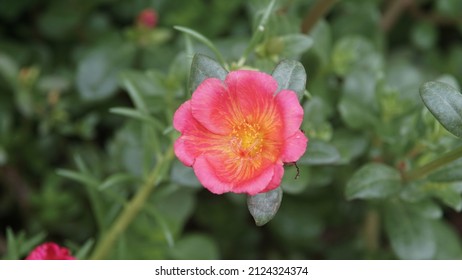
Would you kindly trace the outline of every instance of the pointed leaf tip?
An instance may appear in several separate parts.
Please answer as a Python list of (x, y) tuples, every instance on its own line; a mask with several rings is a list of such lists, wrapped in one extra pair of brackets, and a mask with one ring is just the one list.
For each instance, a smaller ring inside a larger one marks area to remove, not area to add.
[(211, 58), (205, 55), (200, 54), (196, 54), (193, 59), (191, 66), (191, 71), (189, 85), (190, 83), (190, 90), (192, 94), (195, 90), (205, 79), (210, 78), (217, 78), (221, 80), (225, 79), (228, 73), (218, 62)]
[(293, 60), (282, 60), (275, 68), (272, 74), (273, 78), (277, 81), (279, 86), (278, 91), (285, 89), (291, 90), (297, 93), (299, 100), (303, 97), (305, 91), (306, 83), (307, 78), (305, 69), (301, 63), (297, 61)]
[(269, 222), (273, 218), (277, 212), (280, 206), (282, 199), (283, 193), (282, 188), (278, 187), (278, 188), (271, 191), (247, 197), (247, 202), (248, 208), (250, 213), (253, 217), (257, 226), (262, 226)]

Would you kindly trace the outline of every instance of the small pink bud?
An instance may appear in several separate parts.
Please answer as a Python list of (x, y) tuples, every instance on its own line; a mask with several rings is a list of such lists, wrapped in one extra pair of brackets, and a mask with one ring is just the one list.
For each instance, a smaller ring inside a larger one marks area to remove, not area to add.
[(149, 8), (145, 9), (138, 14), (137, 21), (137, 25), (141, 27), (148, 28), (154, 28), (157, 24), (158, 19), (157, 12), (153, 9), (152, 9)]
[(63, 247), (61, 247), (55, 243), (51, 242), (47, 242), (49, 243), (44, 243), (38, 246), (33, 250), (32, 250), (26, 258), (26, 260), (75, 260), (76, 258), (72, 256), (67, 248)]

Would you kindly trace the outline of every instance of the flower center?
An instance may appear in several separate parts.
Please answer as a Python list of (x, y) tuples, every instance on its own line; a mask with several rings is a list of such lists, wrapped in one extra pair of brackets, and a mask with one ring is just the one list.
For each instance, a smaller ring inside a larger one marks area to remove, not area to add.
[(231, 141), (233, 149), (238, 156), (245, 158), (249, 157), (253, 157), (258, 154), (262, 152), (263, 142), (263, 134), (261, 130), (260, 125), (254, 123), (252, 124), (245, 121), (241, 123), (233, 126), (233, 129), (231, 135), (232, 139)]

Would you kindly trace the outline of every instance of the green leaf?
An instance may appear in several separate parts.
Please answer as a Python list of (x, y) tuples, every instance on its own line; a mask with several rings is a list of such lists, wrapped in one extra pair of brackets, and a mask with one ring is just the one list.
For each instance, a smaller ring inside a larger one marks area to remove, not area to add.
[(301, 34), (289, 34), (291, 35), (287, 35), (280, 37), (280, 38), (283, 44), (283, 50), (281, 54), (284, 57), (295, 57), (300, 55), (307, 51), (313, 44), (313, 39), (309, 36)]
[(80, 60), (77, 71), (76, 83), (81, 97), (85, 100), (99, 100), (108, 98), (114, 94), (117, 87), (117, 71), (120, 69), (112, 62), (114, 61), (109, 53), (102, 50), (98, 50), (93, 52), (92, 52)]
[(400, 189), (401, 179), (399, 172), (395, 169), (383, 164), (377, 163), (369, 163), (358, 170), (347, 183), (345, 194), (348, 200), (357, 198), (366, 199), (371, 199), (384, 198), (396, 193)]
[(298, 194), (303, 192), (307, 188), (311, 178), (310, 173), (310, 167), (306, 166), (299, 166), (298, 168), (294, 165), (286, 165), (284, 168), (285, 170), (281, 185), (285, 193), (294, 194)]
[(356, 68), (364, 68), (375, 70), (380, 69), (381, 63), (370, 41), (363, 37), (356, 35), (352, 35), (341, 38), (335, 45), (332, 52), (331, 59), (332, 66), (335, 73), (340, 76), (346, 75), (351, 72)]
[(385, 212), (385, 228), (393, 250), (400, 259), (430, 259), (434, 257), (436, 250), (436, 242), (431, 223), (426, 219), (417, 214), (408, 206), (399, 202), (395, 202), (387, 205)]
[(121, 73), (120, 74), (120, 78), (125, 89), (127, 90), (130, 97), (136, 108), (142, 112), (146, 113), (149, 112), (149, 111), (145, 104), (145, 100), (144, 99), (141, 91), (139, 85), (137, 85), (137, 79), (135, 79), (132, 73), (128, 72), (123, 72)]
[(418, 202), (412, 203), (412, 210), (417, 214), (427, 219), (439, 219), (442, 217), (443, 213), (442, 209), (440, 207), (434, 200), (430, 199), (425, 199)]
[(98, 190), (101, 191), (122, 183), (133, 182), (137, 180), (138, 179), (134, 176), (130, 174), (124, 173), (116, 173), (111, 175), (107, 178), (98, 186)]
[(19, 249), (19, 255), (21, 256), (26, 254), (31, 251), (35, 247), (44, 241), (47, 233), (41, 232), (32, 237), (27, 239), (24, 243), (22, 243)]
[(346, 164), (365, 153), (368, 147), (369, 143), (368, 138), (358, 132), (354, 132), (346, 130), (336, 130), (332, 138), (332, 144), (336, 147), (340, 154), (341, 158), (340, 163)]
[(171, 174), (171, 178), (172, 182), (174, 182), (180, 185), (190, 187), (200, 187), (201, 185), (194, 173), (193, 169), (190, 167), (188, 167), (183, 164), (177, 160), (175, 160), (172, 165)]
[[(332, 46), (332, 33), (330, 25), (323, 19), (320, 19), (314, 27), (310, 33), (310, 35), (313, 39), (313, 47), (307, 52), (312, 54), (316, 57), (319, 64), (318, 68), (322, 69), (328, 65), (330, 58)], [(312, 74), (311, 66), (310, 64), (310, 70)]]
[(445, 260), (449, 260), (462, 259), (462, 248), (459, 235), (454, 229), (443, 221), (433, 221), (433, 231), (435, 236), (436, 246), (437, 246), (436, 253), (434, 257), (436, 259)]
[(253, 217), (257, 226), (262, 226), (269, 222), (276, 214), (280, 206), (282, 199), (283, 194), (282, 189), (279, 187), (271, 191), (247, 197), (247, 203), (249, 211)]
[(450, 132), (458, 137), (462, 138), (462, 94), (452, 87), (442, 82), (432, 81), (424, 84), (420, 89), (420, 94), (424, 103), (430, 111), (441, 124)]
[(264, 10), (262, 15), (259, 21), (247, 47), (245, 50), (241, 60), (245, 61), (245, 60), (249, 54), (261, 40), (267, 28), (266, 27), (267, 24), (274, 7), (276, 2), (276, 0), (270, 0), (269, 4), (268, 4)]
[(188, 219), (192, 214), (195, 207), (195, 198), (194, 193), (183, 188), (174, 188), (172, 185), (167, 188), (163, 189), (158, 189), (156, 193), (151, 200), (155, 206), (162, 218), (173, 235), (180, 233), (184, 225)]
[[(300, 196), (287, 196), (277, 215), (268, 226), (280, 242), (287, 248), (296, 248), (299, 250), (304, 247), (310, 246), (320, 238), (320, 236), (324, 231), (326, 219), (324, 219), (319, 207), (316, 207), (315, 203), (307, 203), (306, 198), (300, 199)], [(313, 239), (313, 243), (309, 241)]]
[(16, 238), (13, 231), (9, 226), (6, 231), (7, 249), (7, 253), (5, 257), (5, 259), (12, 260), (18, 260), (19, 258), (19, 246), (17, 242)]
[(432, 181), (439, 182), (445, 182), (462, 181), (462, 158), (459, 159), (439, 169), (431, 174), (430, 174), (428, 178)]
[(219, 256), (218, 248), (215, 242), (209, 237), (203, 234), (189, 234), (178, 241), (175, 247), (171, 250), (170, 254), (172, 258), (177, 259), (186, 260), (184, 259), (193, 260), (213, 260), (218, 258)]
[(191, 93), (195, 91), (198, 86), (207, 78), (217, 78), (224, 81), (228, 72), (217, 62), (213, 59), (207, 56), (200, 54), (196, 54), (193, 59), (191, 66), (190, 81), (189, 79), (190, 91)]
[(224, 59), (221, 54), (212, 42), (207, 38), (201, 34), (191, 29), (185, 27), (179, 26), (174, 26), (174, 30), (175, 29), (189, 35), (197, 40), (201, 42), (212, 50), (222, 66), (225, 67), (226, 63)]
[(163, 233), (169, 247), (173, 247), (175, 242), (174, 241), (173, 233), (165, 220), (163, 216), (154, 205), (153, 205), (148, 204), (144, 206), (144, 208), (148, 214), (150, 214), (155, 219), (157, 223), (160, 227)]
[[(121, 71), (120, 76), (123, 84), (127, 89), (135, 90), (138, 95), (143, 96), (165, 96), (167, 90), (164, 84), (165, 75), (157, 71), (152, 70), (146, 73), (138, 71), (126, 70), (122, 72)], [(130, 88), (133, 87), (133, 89)]]
[(84, 244), (75, 254), (75, 258), (79, 260), (83, 260), (87, 258), (88, 257), (95, 242), (94, 239), (90, 238)]
[(342, 118), (349, 127), (357, 129), (366, 128), (370, 129), (374, 127), (378, 127), (378, 107), (379, 109), (376, 93), (377, 79), (375, 74), (369, 71), (361, 70), (355, 70), (357, 71), (349, 72), (344, 81), (342, 91), (342, 95), (338, 107)]
[(94, 187), (98, 186), (99, 182), (94, 178), (87, 174), (81, 173), (75, 171), (64, 169), (59, 169), (55, 172), (60, 176), (65, 177), (69, 179), (74, 180), (83, 184), (87, 186)]
[(438, 34), (437, 29), (434, 24), (424, 21), (420, 21), (415, 23), (412, 29), (411, 38), (415, 45), (421, 49), (428, 50), (432, 48), (435, 44), (438, 38)]
[(429, 195), (436, 197), (446, 205), (452, 208), (456, 211), (462, 211), (462, 197), (460, 193), (461, 183), (447, 183), (429, 182), (421, 186), (424, 192)]
[(323, 165), (334, 164), (338, 163), (341, 158), (339, 153), (335, 146), (329, 143), (323, 141), (317, 140), (311, 140), (308, 145), (307, 150), (300, 160), (297, 162), (301, 164), (314, 165)]
[(161, 123), (150, 115), (146, 113), (136, 109), (130, 108), (121, 108), (117, 107), (115, 108), (111, 108), (109, 111), (112, 113), (131, 118), (147, 122), (155, 127), (159, 130), (162, 131), (164, 128), (163, 124)]
[(19, 70), (17, 63), (12, 59), (8, 56), (2, 53), (0, 53), (0, 75), (4, 77), (5, 80), (13, 89), (16, 83), (16, 78), (18, 74)]
[(275, 68), (272, 73), (273, 78), (278, 82), (278, 91), (282, 90), (287, 89), (294, 91), (297, 95), (300, 101), (304, 95), (306, 83), (307, 78), (305, 69), (301, 63), (297, 61), (293, 60), (282, 60)]

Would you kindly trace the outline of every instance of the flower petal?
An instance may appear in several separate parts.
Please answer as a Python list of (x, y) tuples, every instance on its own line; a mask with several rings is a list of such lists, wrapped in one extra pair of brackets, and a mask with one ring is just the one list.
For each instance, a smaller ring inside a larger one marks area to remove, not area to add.
[(235, 187), (231, 190), (235, 193), (246, 193), (250, 195), (254, 195), (260, 193), (267, 188), (271, 181), (274, 176), (275, 169), (274, 166), (270, 166), (264, 170), (257, 176), (244, 182), (236, 184)]
[(284, 135), (286, 138), (292, 135), (297, 131), (298, 131), (300, 127), (303, 120), (304, 111), (299, 102), (297, 96), (294, 91), (287, 90), (283, 90), (276, 95), (276, 102), (282, 116), (284, 125)]
[(181, 136), (175, 141), (174, 146), (174, 152), (177, 157), (184, 165), (188, 166), (192, 166), (195, 160), (195, 154), (196, 154), (193, 149), (192, 151), (188, 146), (187, 140), (185, 140), (185, 137)]
[(175, 113), (173, 120), (173, 124), (175, 128), (183, 134), (175, 141), (174, 148), (175, 154), (182, 163), (188, 166), (192, 166), (196, 157), (207, 151), (215, 149), (220, 142), (218, 136), (210, 132), (197, 121), (193, 116), (191, 110), (191, 102), (188, 101), (181, 105)]
[(283, 163), (279, 164), (276, 164), (274, 167), (274, 173), (273, 177), (271, 181), (266, 188), (262, 191), (260, 192), (266, 192), (275, 189), (280, 186), (284, 173), (284, 168), (282, 164)]
[(299, 130), (298, 131), (294, 133), (291, 137), (287, 138), (285, 143), (283, 152), (282, 157), (282, 161), (285, 162), (295, 162), (305, 153), (308, 141), (308, 139), (304, 134), (304, 133)]
[(26, 260), (75, 260), (76, 258), (71, 255), (69, 251), (66, 247), (61, 247), (55, 243), (51, 242), (47, 242), (42, 244), (38, 246), (33, 250), (32, 250), (26, 258)]
[[(243, 120), (249, 120), (249, 117), (258, 117), (263, 113), (275, 109), (273, 97), (278, 87), (276, 80), (271, 76), (266, 73), (248, 70), (231, 71), (227, 76), (225, 82), (229, 91), (230, 103), (227, 104), (233, 108), (234, 108), (232, 112), (235, 118)], [(239, 104), (237, 110), (235, 104)]]
[(230, 126), (228, 121), (231, 116), (228, 110), (229, 106), (226, 105), (226, 100), (230, 98), (227, 89), (221, 80), (214, 78), (205, 79), (194, 92), (192, 96), (191, 103), (192, 114), (197, 121), (211, 132), (224, 135), (229, 132)]
[(213, 168), (207, 159), (205, 155), (202, 155), (197, 158), (193, 166), (196, 176), (203, 186), (213, 193), (220, 194), (231, 191), (232, 187), (231, 184), (221, 181), (216, 175), (217, 172)]
[(189, 127), (189, 123), (191, 122), (193, 118), (191, 112), (191, 102), (188, 100), (179, 107), (176, 111), (173, 118), (173, 127), (178, 131), (182, 133)]

